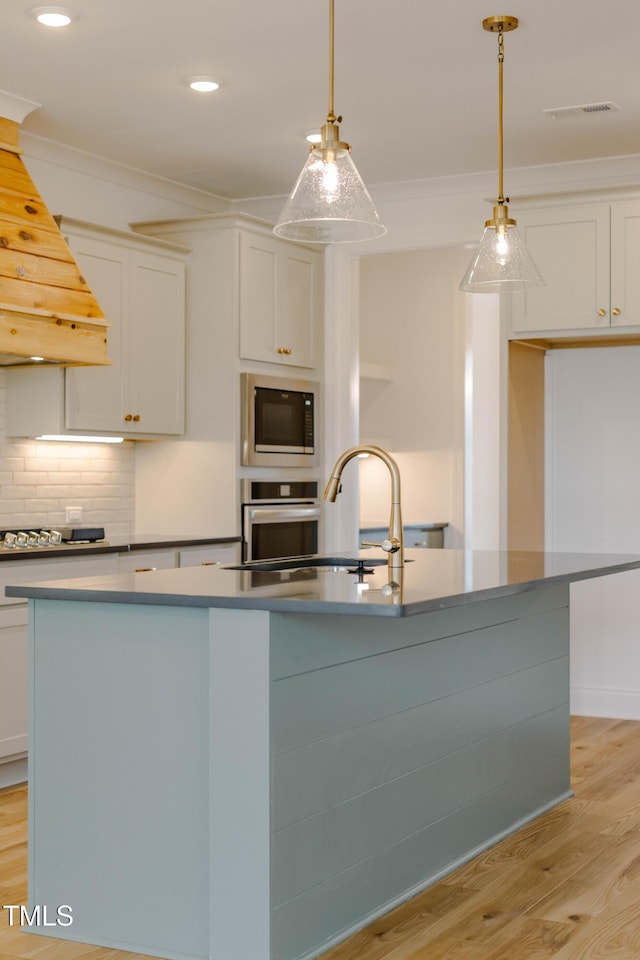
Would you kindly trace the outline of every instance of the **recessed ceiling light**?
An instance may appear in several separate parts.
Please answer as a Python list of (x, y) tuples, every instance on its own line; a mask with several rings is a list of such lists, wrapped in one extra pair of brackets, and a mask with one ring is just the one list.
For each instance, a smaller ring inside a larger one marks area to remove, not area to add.
[(212, 92), (219, 89), (221, 82), (209, 76), (197, 76), (188, 78), (187, 82), (192, 89), (199, 92)]
[(319, 130), (313, 130), (311, 131), (307, 131), (305, 135), (306, 140), (310, 143), (320, 143), (322, 139), (322, 136)]
[(68, 8), (53, 6), (36, 7), (32, 12), (38, 22), (44, 25), (55, 27), (67, 26), (76, 16), (74, 11)]

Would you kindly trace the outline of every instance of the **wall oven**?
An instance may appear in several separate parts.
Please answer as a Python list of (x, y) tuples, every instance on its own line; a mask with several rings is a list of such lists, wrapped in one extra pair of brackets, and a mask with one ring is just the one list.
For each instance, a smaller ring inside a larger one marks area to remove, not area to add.
[(318, 499), (318, 485), (316, 481), (306, 480), (282, 481), (244, 479), (241, 483), (242, 512), (243, 562), (317, 554), (318, 548), (322, 506)]
[(312, 381), (280, 378), (258, 374), (242, 373), (241, 378), (242, 464), (250, 466), (308, 467), (316, 464), (317, 440), (318, 384)]

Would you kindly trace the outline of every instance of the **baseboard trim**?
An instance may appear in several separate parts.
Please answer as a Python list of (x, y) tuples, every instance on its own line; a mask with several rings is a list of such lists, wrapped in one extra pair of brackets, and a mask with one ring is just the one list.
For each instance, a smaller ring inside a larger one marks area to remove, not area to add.
[(583, 687), (571, 687), (570, 694), (570, 712), (574, 715), (620, 719), (640, 720), (640, 691), (602, 689)]
[(12, 760), (0, 763), (0, 789), (20, 784), (26, 782), (28, 778), (27, 767), (27, 756)]

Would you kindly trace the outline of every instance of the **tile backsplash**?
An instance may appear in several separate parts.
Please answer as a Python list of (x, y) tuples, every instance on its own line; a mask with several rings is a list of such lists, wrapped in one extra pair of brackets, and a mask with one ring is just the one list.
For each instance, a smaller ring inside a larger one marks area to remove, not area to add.
[(82, 522), (71, 524), (77, 526), (104, 526), (107, 538), (129, 537), (134, 531), (135, 464), (133, 443), (101, 444), (10, 439), (6, 437), (4, 426), (4, 376), (0, 370), (0, 528), (49, 529), (67, 525), (65, 519), (65, 507), (78, 506), (83, 508)]

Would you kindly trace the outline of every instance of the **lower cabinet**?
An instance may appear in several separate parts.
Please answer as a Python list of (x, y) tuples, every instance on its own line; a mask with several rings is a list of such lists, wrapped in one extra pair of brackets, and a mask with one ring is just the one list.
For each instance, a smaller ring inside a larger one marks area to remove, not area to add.
[(239, 543), (232, 542), (197, 546), (165, 547), (154, 550), (138, 550), (65, 559), (6, 561), (0, 563), (0, 788), (26, 780), (26, 760), (28, 745), (28, 602), (4, 596), (5, 585), (62, 579), (202, 565), (239, 562)]
[(200, 565), (223, 564), (236, 564), (240, 562), (241, 543), (231, 543), (217, 545), (182, 548), (179, 553), (179, 567), (191, 567)]
[(159, 548), (155, 550), (133, 550), (119, 555), (118, 566), (118, 572), (146, 572), (152, 570), (215, 564), (231, 564), (239, 562), (240, 554), (240, 544), (232, 542), (208, 545)]
[(152, 551), (136, 550), (118, 555), (118, 572), (122, 573), (133, 572), (145, 572), (160, 569), (169, 569), (177, 566), (176, 559), (177, 555), (175, 550), (166, 548)]
[(27, 605), (24, 603), (0, 608), (0, 765), (10, 758), (18, 758), (26, 756), (27, 746)]
[[(415, 548), (442, 548), (444, 544), (444, 532), (449, 523), (432, 523), (423, 525), (411, 525), (403, 527), (404, 549)], [(379, 544), (389, 536), (389, 526), (377, 528), (361, 528), (359, 538), (360, 544), (366, 542)]]
[(71, 559), (53, 559), (42, 561), (5, 561), (0, 564), (0, 788), (26, 780), (26, 760), (28, 744), (28, 602), (4, 596), (4, 587), (9, 584), (32, 583), (39, 581), (110, 574), (118, 571), (116, 553)]

